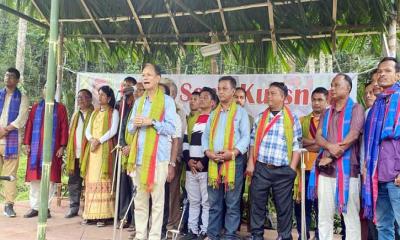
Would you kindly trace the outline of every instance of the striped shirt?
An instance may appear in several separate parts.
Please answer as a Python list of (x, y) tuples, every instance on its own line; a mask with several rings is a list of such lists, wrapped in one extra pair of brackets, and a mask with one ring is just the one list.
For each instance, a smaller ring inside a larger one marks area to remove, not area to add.
[[(279, 118), (271, 128), (268, 133), (264, 136), (259, 148), (258, 157), (257, 161), (264, 163), (271, 164), (277, 166), (288, 166), (289, 164), (287, 149), (287, 142), (285, 138), (283, 115), (282, 111), (277, 114), (282, 114)], [(302, 137), (302, 130), (300, 122), (297, 116), (293, 115), (293, 122), (294, 120), (293, 129), (293, 151), (299, 150), (300, 146), (300, 141)], [(257, 118), (253, 126), (250, 143), (251, 146), (254, 146), (255, 142), (255, 134), (257, 130), (258, 125), (260, 122), (262, 116), (262, 112)], [(275, 116), (271, 112), (268, 119), (270, 120)]]
[(200, 172), (207, 172), (208, 168), (208, 159), (205, 155), (203, 151), (201, 142), (203, 133), (206, 127), (207, 121), (210, 115), (208, 114), (203, 114), (198, 117), (198, 118), (196, 122), (193, 127), (193, 129), (191, 133), (191, 141), (189, 144), (188, 140), (187, 133), (185, 134), (183, 148), (184, 159), (186, 163), (186, 170), (190, 172), (190, 170), (187, 164), (190, 159), (192, 159), (197, 161), (201, 161), (201, 162), (204, 167), (204, 169)]

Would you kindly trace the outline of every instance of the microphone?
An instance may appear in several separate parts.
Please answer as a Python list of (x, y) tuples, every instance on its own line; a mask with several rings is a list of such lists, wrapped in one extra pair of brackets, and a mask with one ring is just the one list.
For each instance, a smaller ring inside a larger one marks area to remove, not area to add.
[(11, 175), (9, 176), (0, 176), (0, 180), (9, 181), (11, 182), (16, 180), (16, 177), (15, 177)]

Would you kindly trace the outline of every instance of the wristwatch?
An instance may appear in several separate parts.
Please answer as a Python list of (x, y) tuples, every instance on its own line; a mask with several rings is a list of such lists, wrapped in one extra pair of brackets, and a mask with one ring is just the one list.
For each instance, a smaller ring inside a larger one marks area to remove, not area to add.
[(157, 121), (154, 119), (152, 119), (151, 123), (154, 127)]
[(176, 163), (174, 162), (169, 162), (169, 165), (173, 167), (176, 167)]

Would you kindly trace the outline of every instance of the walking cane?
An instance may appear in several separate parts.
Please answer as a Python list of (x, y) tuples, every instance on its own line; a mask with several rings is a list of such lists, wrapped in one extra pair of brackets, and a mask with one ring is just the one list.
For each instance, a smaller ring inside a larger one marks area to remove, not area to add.
[(305, 153), (308, 154), (308, 150), (304, 148), (302, 148), (300, 149), (301, 155), (301, 238), (302, 240), (306, 240), (307, 239), (306, 230), (305, 208), (305, 201), (306, 197), (305, 190), (306, 192), (305, 183), (305, 168), (304, 155)]

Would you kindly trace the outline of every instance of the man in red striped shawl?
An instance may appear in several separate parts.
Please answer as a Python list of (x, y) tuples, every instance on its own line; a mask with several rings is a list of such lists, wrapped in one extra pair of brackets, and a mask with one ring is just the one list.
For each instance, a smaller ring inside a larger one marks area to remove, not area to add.
[[(31, 209), (23, 216), (26, 218), (30, 218), (38, 216), (41, 174), (43, 158), (44, 123), (45, 101), (45, 87), (43, 90), (43, 99), (38, 103), (34, 104), (28, 118), (23, 144), (26, 145), (28, 156), (26, 175), (26, 182), (30, 182), (30, 191), (29, 196)], [(52, 138), (52, 145), (51, 147), (53, 155), (51, 162), (50, 181), (49, 200), (49, 204), (56, 190), (56, 183), (61, 183), (61, 176), (62, 156), (68, 141), (68, 118), (66, 109), (64, 105), (55, 101), (54, 102)], [(51, 217), (49, 209), (48, 214), (48, 218)]]

